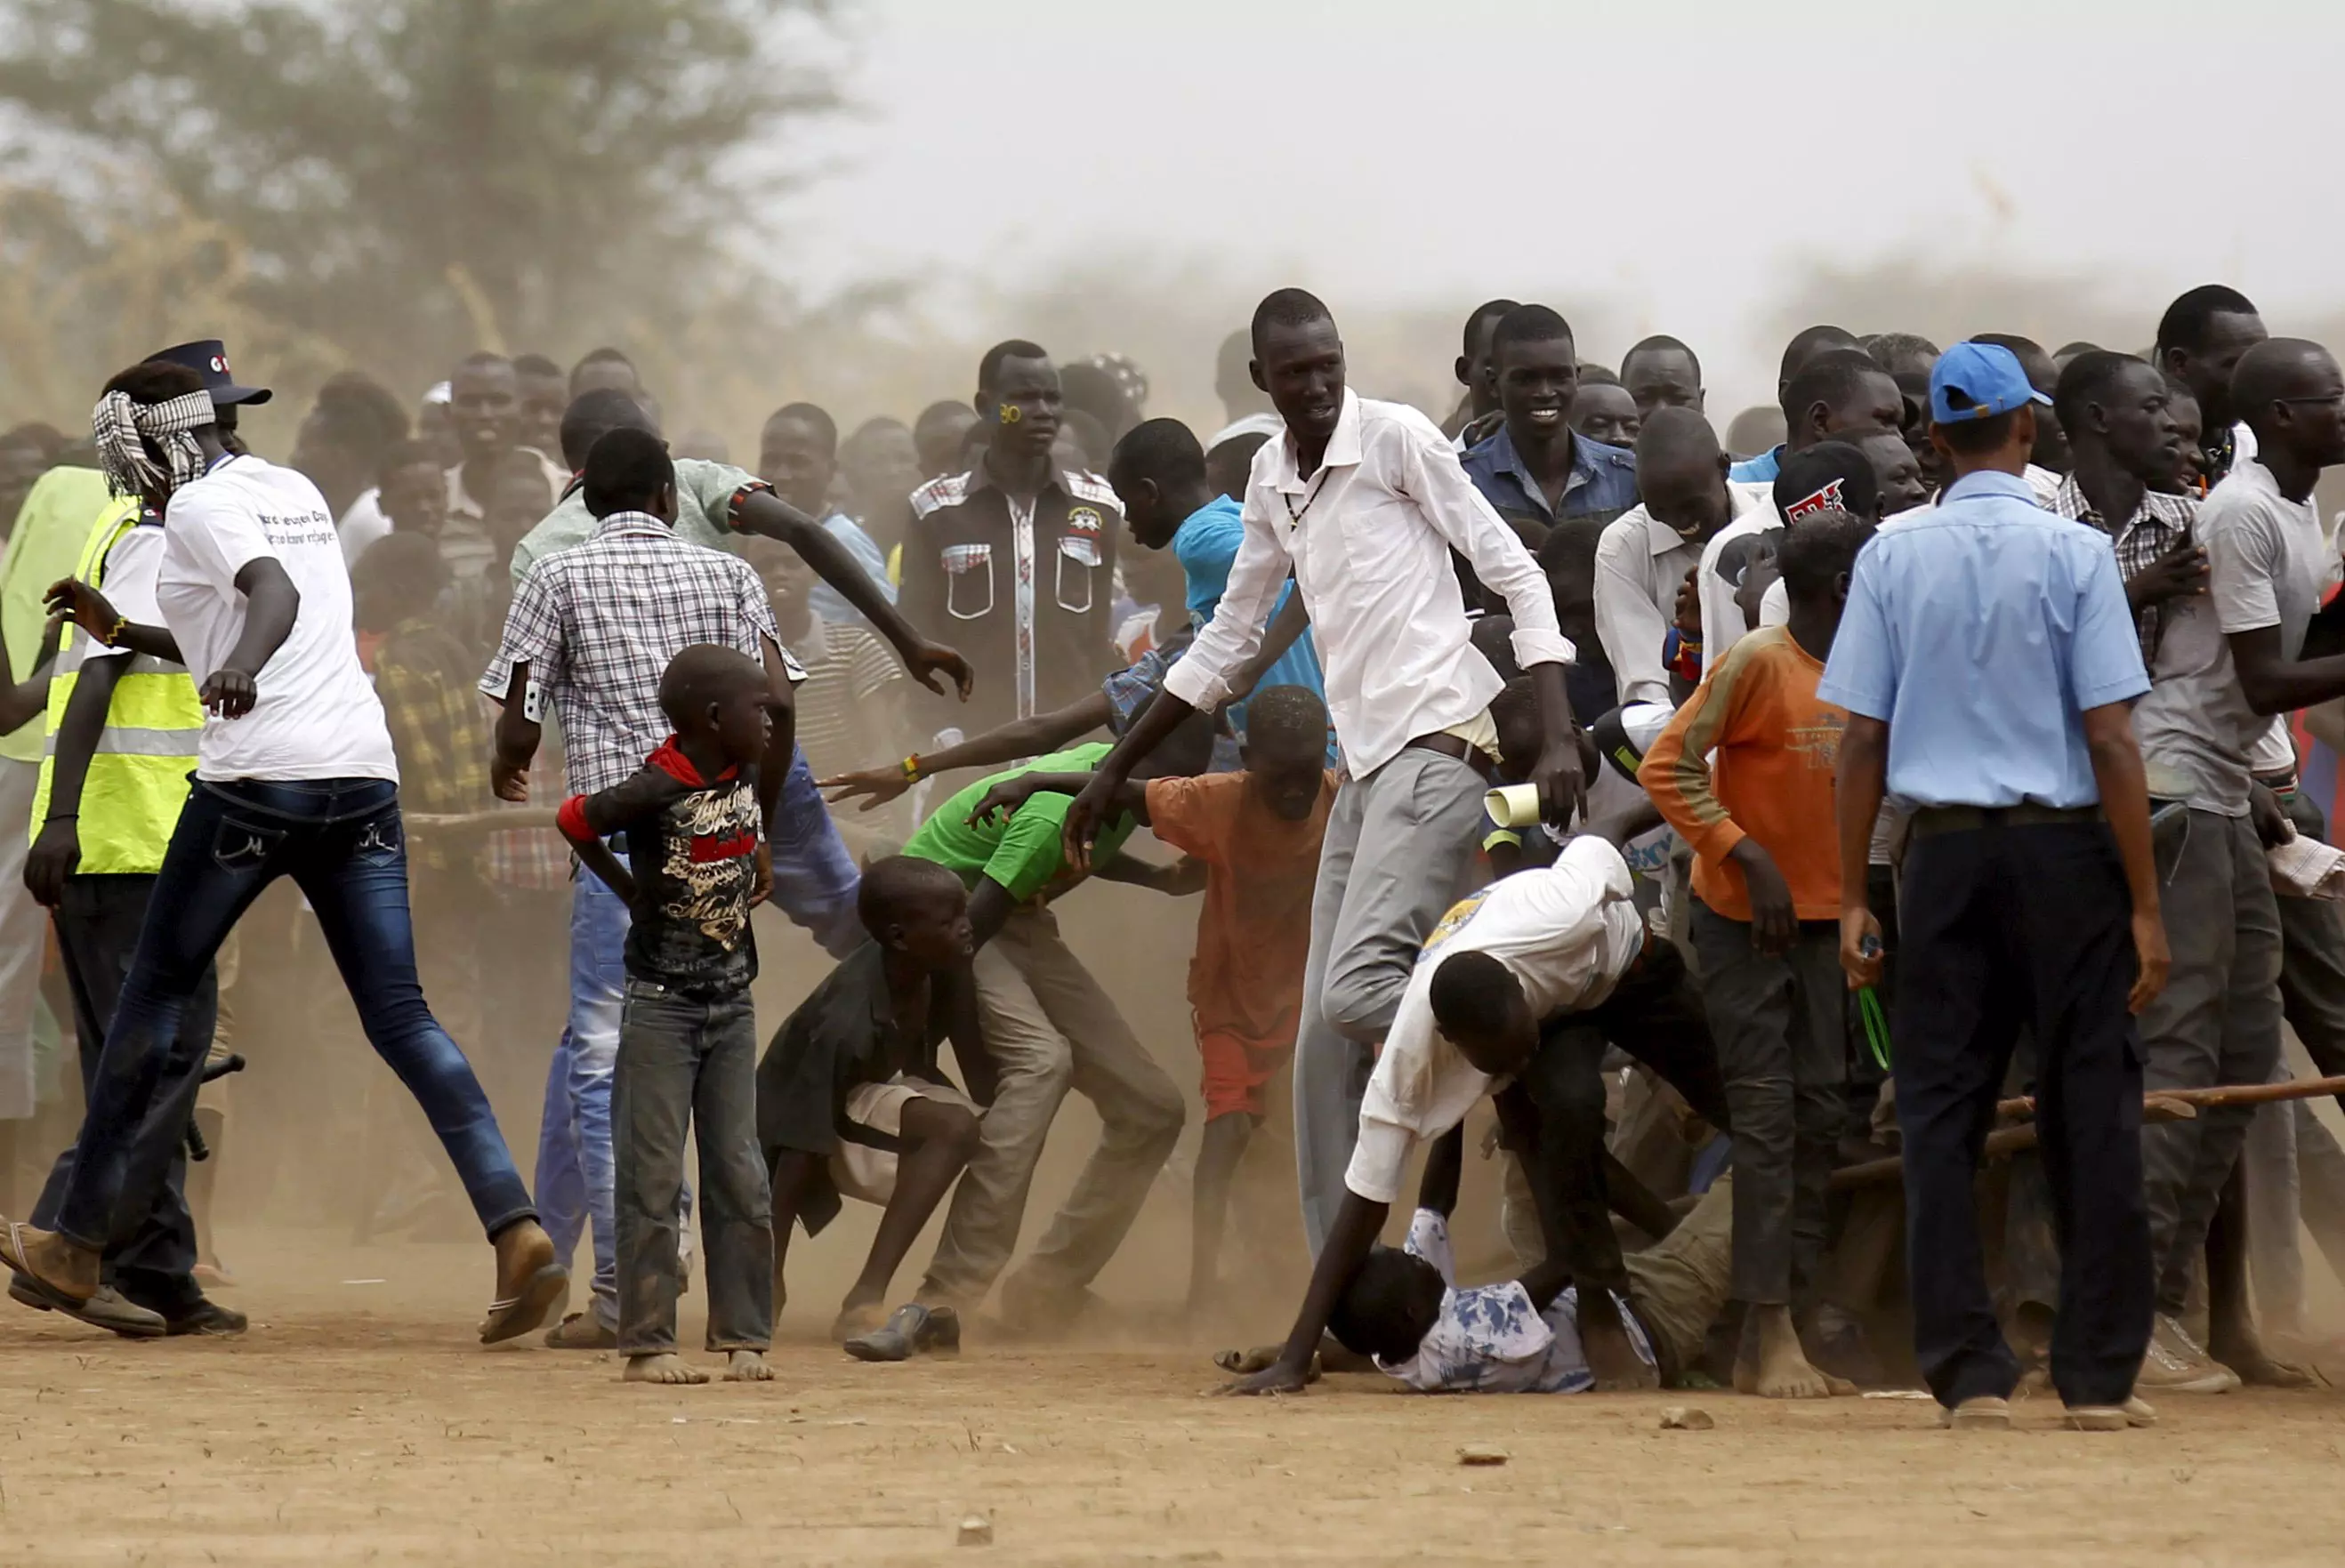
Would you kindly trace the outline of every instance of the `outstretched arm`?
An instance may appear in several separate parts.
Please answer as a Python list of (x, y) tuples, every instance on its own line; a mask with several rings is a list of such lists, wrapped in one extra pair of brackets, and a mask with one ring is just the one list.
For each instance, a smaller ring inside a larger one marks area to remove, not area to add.
[(100, 590), (79, 579), (66, 578), (55, 582), (46, 591), (46, 606), (49, 615), (71, 620), (79, 629), (102, 644), (179, 663), (185, 663), (173, 634), (165, 627), (132, 622), (122, 616)]
[(736, 496), (730, 520), (735, 531), (766, 537), (789, 546), (827, 582), (838, 591), (896, 650), (912, 677), (932, 692), (942, 693), (939, 674), (953, 682), (962, 701), (968, 700), (975, 683), (972, 670), (958, 652), (930, 641), (912, 626), (868, 574), (851, 552), (816, 521), (763, 488)]
[(820, 780), (820, 787), (840, 792), (829, 797), (832, 804), (862, 797), (861, 810), (869, 811), (890, 803), (920, 781), (954, 770), (1004, 764), (1056, 752), (1086, 733), (1108, 725), (1112, 709), (1104, 692), (1098, 692), (1057, 711), (1010, 723), (932, 754), (914, 754), (897, 764)]
[(1335, 1309), (1369, 1254), (1389, 1213), (1389, 1206), (1346, 1190), (1314, 1270), (1300, 1311), (1280, 1356), (1270, 1367), (1227, 1385), (1223, 1392), (1238, 1395), (1301, 1392), (1306, 1385), (1311, 1363)]

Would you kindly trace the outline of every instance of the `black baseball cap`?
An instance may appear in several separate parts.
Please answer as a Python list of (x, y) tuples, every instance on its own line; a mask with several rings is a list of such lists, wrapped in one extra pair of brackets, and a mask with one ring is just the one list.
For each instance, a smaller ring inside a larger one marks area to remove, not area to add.
[(204, 339), (180, 344), (149, 355), (147, 359), (178, 363), (200, 374), (216, 408), (244, 404), (258, 405), (269, 402), (274, 394), (270, 389), (241, 386), (235, 381), (221, 339)]

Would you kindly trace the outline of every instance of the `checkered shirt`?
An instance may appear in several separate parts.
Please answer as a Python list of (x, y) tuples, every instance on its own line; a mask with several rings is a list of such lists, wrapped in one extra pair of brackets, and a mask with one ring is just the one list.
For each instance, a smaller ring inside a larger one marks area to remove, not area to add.
[[(516, 591), (505, 621), (502, 643), (479, 689), (495, 697), (506, 693), (513, 665), (526, 662), (554, 705), (567, 746), (568, 791), (591, 794), (629, 779), (673, 730), (657, 703), (658, 685), (669, 662), (686, 645), (715, 642), (761, 658), (761, 637), (780, 641), (766, 592), (754, 569), (732, 555), (685, 542), (655, 518), (638, 512), (619, 512), (604, 519), (586, 542), (533, 563)], [(802, 682), (805, 673), (789, 661), (789, 678)]]
[[(2147, 491), (2134, 515), (2120, 528), (2112, 530), (2086, 499), (2073, 474), (2063, 479), (2045, 505), (2061, 516), (2086, 523), (2110, 536), (2122, 580), (2128, 582), (2188, 537), (2198, 503), (2194, 497)], [(2145, 666), (2153, 666), (2163, 632), (2162, 606), (2149, 605), (2137, 612), (2137, 626)]]

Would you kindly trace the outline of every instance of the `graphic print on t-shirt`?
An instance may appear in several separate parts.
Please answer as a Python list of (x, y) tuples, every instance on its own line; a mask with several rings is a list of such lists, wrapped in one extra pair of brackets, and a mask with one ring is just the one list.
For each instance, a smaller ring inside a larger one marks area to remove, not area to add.
[(665, 848), (661, 915), (670, 922), (696, 930), (701, 936), (729, 953), (738, 946), (748, 921), (748, 890), (755, 878), (754, 856), (758, 842), (760, 814), (756, 795), (745, 781), (736, 781), (730, 789), (697, 789), (667, 806), (662, 836)]

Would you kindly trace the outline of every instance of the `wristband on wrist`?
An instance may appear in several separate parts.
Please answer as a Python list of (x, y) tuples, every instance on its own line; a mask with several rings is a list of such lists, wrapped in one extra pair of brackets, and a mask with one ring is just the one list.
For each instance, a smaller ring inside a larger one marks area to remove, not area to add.
[(920, 759), (917, 753), (907, 755), (900, 764), (904, 779), (908, 783), (918, 783), (921, 776)]
[(117, 618), (110, 631), (103, 640), (107, 646), (111, 647), (118, 646), (123, 633), (129, 623), (127, 616), (117, 614)]
[(760, 492), (770, 492), (774, 487), (766, 481), (757, 481), (736, 489), (730, 499), (726, 510), (727, 527), (736, 531), (740, 529), (740, 514), (749, 497)]

